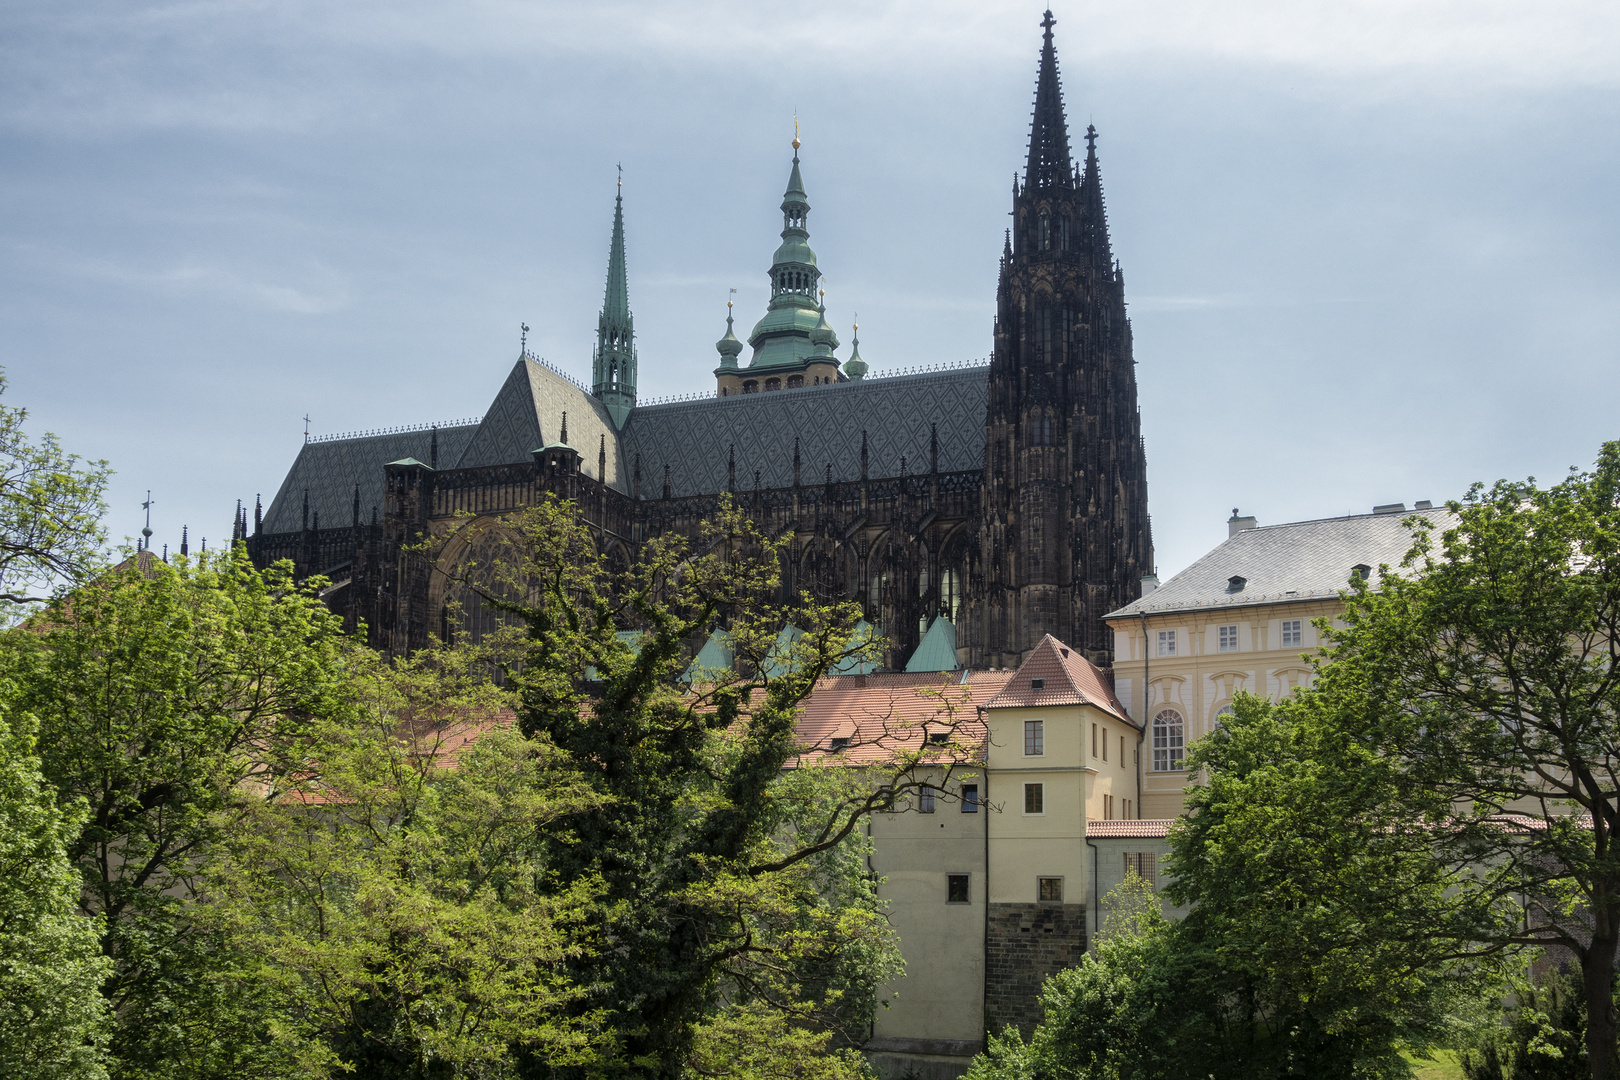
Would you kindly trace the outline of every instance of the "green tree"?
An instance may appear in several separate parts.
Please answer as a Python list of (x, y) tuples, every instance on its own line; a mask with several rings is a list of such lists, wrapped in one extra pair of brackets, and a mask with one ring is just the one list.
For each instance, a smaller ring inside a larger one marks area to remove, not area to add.
[[(1452, 508), (1458, 519), (1439, 533), (1428, 519), (1413, 519), (1417, 540), (1398, 572), (1382, 572), (1376, 589), (1355, 581), (1341, 628), (1326, 627), (1331, 647), (1318, 661), (1317, 686), (1300, 700), (1311, 730), (1360, 757), (1359, 773), (1382, 787), (1387, 827), (1414, 851), (1427, 851), (1436, 875), (1423, 889), (1444, 888), (1444, 899), (1403, 907), (1399, 896), (1374, 894), (1392, 906), (1372, 928), (1378, 938), (1444, 961), (1448, 956), (1480, 958), (1521, 947), (1560, 946), (1578, 960), (1587, 1008), (1587, 1059), (1593, 1078), (1616, 1076), (1616, 1017), (1612, 991), (1620, 939), (1620, 664), (1620, 443), (1607, 443), (1591, 472), (1572, 471), (1566, 480), (1543, 490), (1532, 481), (1477, 485)], [(1375, 907), (1359, 900), (1347, 909), (1365, 914)]]
[[(521, 626), (521, 664), (512, 667), (523, 730), (567, 753), (603, 804), (543, 829), (546, 863), (562, 881), (600, 881), (602, 893), (590, 927), (605, 948), (573, 963), (574, 979), (589, 992), (576, 1008), (605, 1011), (614, 1032), (613, 1060), (620, 1071), (673, 1077), (690, 1068), (728, 1015), (764, 1010), (807, 1029), (865, 1038), (876, 986), (898, 968), (898, 949), (860, 860), (849, 858), (864, 819), (920, 788), (921, 751), (898, 751), (875, 772), (826, 771), (823, 783), (783, 776), (802, 751), (794, 734), (799, 705), (830, 666), (871, 655), (875, 643), (855, 631), (859, 607), (781, 595), (781, 548), (723, 498), (694, 541), (668, 535), (646, 543), (630, 572), (613, 580), (573, 506), (552, 500), (517, 517), (498, 586), (485, 589), (485, 601), (506, 611)], [(688, 673), (693, 650), (718, 628), (725, 632), (736, 662), (722, 671)], [(468, 568), (468, 580), (489, 579), (489, 568)], [(965, 757), (966, 749), (952, 745), (941, 753)]]
[(481, 676), (469, 651), (432, 648), (405, 660), (375, 664), (356, 681), (358, 708), (340, 720), (317, 723), (306, 766), (267, 779), (263, 790), (244, 793), (209, 878), (207, 899), (228, 923), (235, 945), (258, 960), (243, 976), (268, 989), (278, 1019), (275, 1048), (290, 1075), (406, 1078), (506, 1076), (519, 1052), (536, 1053), (557, 1064), (591, 1061), (596, 1017), (565, 1014), (563, 1006), (579, 996), (564, 975), (563, 961), (589, 948), (576, 917), (593, 892), (588, 880), (552, 890), (539, 856), (540, 829), (601, 802), (558, 751), (516, 732), (502, 692)]
[(236, 977), (237, 966), (251, 959), (236, 953), (195, 907), (200, 872), (231, 823), (222, 813), (237, 805), (243, 786), (300, 758), (309, 726), (315, 718), (341, 716), (348, 707), (344, 686), (352, 647), (313, 591), (318, 583), (294, 584), (288, 566), (257, 572), (240, 550), (195, 562), (133, 561), (52, 602), (23, 629), (5, 637), (0, 659), (16, 686), (11, 707), (39, 718), (42, 771), (64, 805), (85, 807), (85, 825), (66, 847), (83, 880), (81, 911), (100, 921), (102, 949), (113, 968), (101, 987), (115, 1019), (110, 1045), (113, 1075), (179, 1077), (245, 1073), (268, 1034), (256, 987)]
[(96, 1080), (106, 1075), (103, 1063), (105, 1006), (99, 986), (111, 967), (99, 949), (98, 923), (79, 914), (80, 878), (65, 851), (83, 819), (82, 809), (63, 812), (42, 777), (35, 748), (33, 717), (10, 710), (11, 686), (0, 688), (0, 740), (0, 1075), (55, 1080)]
[[(0, 403), (0, 615), (14, 617), (19, 606), (44, 604), (54, 587), (76, 585), (88, 580), (102, 565), (105, 536), (100, 522), (105, 510), (103, 495), (109, 471), (104, 461), (86, 462), (64, 451), (53, 434), (46, 433), (34, 442), (23, 429), (28, 411)], [(0, 393), (4, 392), (6, 381), (0, 374)]]

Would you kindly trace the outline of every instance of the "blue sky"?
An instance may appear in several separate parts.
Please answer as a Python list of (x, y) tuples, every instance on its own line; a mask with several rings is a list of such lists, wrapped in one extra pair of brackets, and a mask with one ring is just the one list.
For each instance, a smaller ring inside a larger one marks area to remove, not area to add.
[[(971, 3), (383, 3), (245, 2), (146, 4), (0, 5), (0, 360), (12, 381), (6, 397), (80, 453), (113, 463), (113, 533), (136, 533), (145, 490), (153, 489), (155, 543), (225, 537), (236, 500), (273, 495), (302, 438), (304, 413), (320, 433), (481, 415), (517, 354), (520, 321), (541, 356), (586, 378), (605, 271), (616, 164), (623, 163), (631, 290), (645, 396), (709, 390), (730, 287), (744, 328), (762, 314), (796, 109), (802, 121), (812, 240), (827, 276), (829, 314), (842, 336), (859, 310), (862, 354), (877, 369), (980, 358), (989, 350), (997, 259), (1034, 89), (1039, 5)], [(1219, 541), (1234, 505), (1268, 523), (1366, 511), (1375, 503), (1456, 497), (1475, 479), (1557, 477), (1616, 435), (1616, 343), (1620, 338), (1620, 4), (1587, 2), (1150, 2), (1053, 6), (1072, 137), (1095, 122), (1112, 230), (1132, 312), (1159, 569), (1171, 574)]]

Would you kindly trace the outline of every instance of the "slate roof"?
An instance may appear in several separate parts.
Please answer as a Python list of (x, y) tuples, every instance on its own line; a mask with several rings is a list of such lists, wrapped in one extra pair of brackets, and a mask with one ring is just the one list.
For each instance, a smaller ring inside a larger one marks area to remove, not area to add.
[[(1361, 564), (1371, 567), (1375, 573), (1381, 563), (1397, 567), (1410, 547), (1414, 534), (1402, 523), (1407, 513), (1357, 515), (1264, 527), (1240, 531), (1148, 595), (1104, 617), (1109, 619), (1187, 609), (1229, 607), (1334, 597), (1347, 588), (1352, 567)], [(1429, 518), (1442, 531), (1457, 520), (1444, 507), (1411, 512)], [(1246, 581), (1240, 591), (1230, 588), (1229, 578), (1241, 575)]]
[(633, 411), (622, 433), (624, 458), (631, 469), (637, 453), (641, 454), (642, 493), (647, 499), (661, 496), (664, 464), (670, 465), (673, 496), (716, 493), (726, 490), (729, 454), (735, 446), (737, 490), (751, 490), (756, 469), (765, 488), (791, 486), (795, 437), (800, 441), (801, 482), (807, 486), (824, 482), (829, 461), (835, 482), (859, 479), (861, 434), (867, 432), (870, 477), (897, 477), (903, 455), (910, 475), (929, 472), (930, 425), (937, 425), (941, 472), (982, 469), (988, 368), (983, 366), (755, 394), (639, 407)]
[[(381, 510), (384, 492), (384, 465), (410, 456), (426, 462), (431, 459), (432, 429), (305, 443), (264, 515), (263, 530), (268, 533), (292, 532), (303, 528), (302, 507), (304, 490), (308, 490), (311, 516), (318, 514), (323, 529), (351, 524), (355, 487), (359, 487), (362, 522), (370, 522), (372, 506)], [(474, 425), (438, 428), (439, 463), (454, 462), (465, 449), (478, 427)]]
[(1089, 705), (1109, 713), (1122, 721), (1135, 727), (1101, 671), (1082, 656), (1047, 633), (1030, 653), (1001, 691), (986, 703), (986, 708), (1011, 708)]
[(485, 415), (469, 445), (458, 459), (447, 459), (441, 451), (441, 462), (451, 462), (455, 467), (464, 468), (530, 462), (532, 451), (560, 440), (563, 414), (567, 413), (568, 443), (581, 454), (581, 472), (600, 481), (598, 461), (602, 438), (606, 435), (607, 483), (613, 488), (628, 494), (628, 476), (622, 464), (618, 437), (607, 410), (598, 399), (557, 373), (525, 358), (516, 363)]

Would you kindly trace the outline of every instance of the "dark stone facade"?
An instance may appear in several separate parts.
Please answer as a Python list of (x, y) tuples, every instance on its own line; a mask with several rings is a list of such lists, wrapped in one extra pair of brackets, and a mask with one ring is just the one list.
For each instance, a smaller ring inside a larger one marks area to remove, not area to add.
[[(263, 520), (238, 514), (238, 531), (258, 563), (292, 558), (301, 573), (331, 577), (327, 601), (382, 649), (410, 650), (447, 631), (448, 570), (501, 528), (499, 517), (554, 492), (577, 500), (611, 563), (628, 564), (641, 542), (666, 532), (693, 534), (728, 492), (772, 535), (790, 537), (784, 591), (859, 602), (890, 643), (886, 666), (902, 667), (934, 617), (955, 624), (959, 661), (970, 667), (1014, 666), (1049, 632), (1106, 667), (1112, 649), (1100, 616), (1135, 599), (1153, 559), (1130, 335), (1121, 276), (1110, 250), (1093, 137), (1081, 170), (1071, 160), (1048, 15), (1026, 176), (1014, 193), (1014, 223), (1003, 252), (991, 362), (937, 372), (631, 409), (619, 424), (601, 396), (524, 357), (480, 424), (307, 443)], [(437, 565), (405, 550), (427, 534), (446, 541)], [(468, 603), (469, 620), (488, 619)]]
[(1038, 995), (1045, 978), (1079, 963), (1087, 949), (1087, 910), (1084, 904), (993, 903), (989, 905), (986, 948), (985, 1025), (987, 1032), (998, 1033), (1008, 1024), (1016, 1025), (1027, 1040), (1041, 1017)]

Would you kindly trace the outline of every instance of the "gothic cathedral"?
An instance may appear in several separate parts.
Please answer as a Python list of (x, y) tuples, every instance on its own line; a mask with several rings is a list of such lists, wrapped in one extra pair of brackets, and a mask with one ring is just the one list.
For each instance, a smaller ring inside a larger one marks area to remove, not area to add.
[[(854, 328), (846, 361), (827, 315), (808, 227), (809, 205), (796, 136), (767, 310), (744, 343), (735, 332), (729, 305), (713, 396), (656, 404), (637, 404), (638, 360), (630, 305), (622, 191), (615, 200), (608, 273), (589, 385), (523, 352), (482, 419), (307, 440), (268, 509), (239, 510), (235, 530), (261, 566), (281, 558), (331, 580), (326, 601), (382, 648), (405, 652), (451, 630), (453, 564), (491, 549), (505, 515), (553, 493), (577, 502), (611, 566), (627, 566), (644, 540), (669, 531), (693, 533), (723, 495), (735, 499), (772, 534), (792, 536), (784, 588), (858, 602), (888, 642), (887, 668), (1015, 667), (1048, 632), (1107, 666), (1113, 646), (1101, 616), (1135, 600), (1153, 560), (1131, 338), (1120, 269), (1111, 252), (1093, 128), (1087, 128), (1085, 162), (1072, 161), (1050, 16), (1047, 12), (1025, 174), (1013, 187), (1013, 221), (1001, 257), (991, 360), (898, 375), (869, 374)], [(476, 635), (491, 617), (473, 604), (459, 605)], [(415, 546), (425, 534), (441, 538), (436, 567)]]

